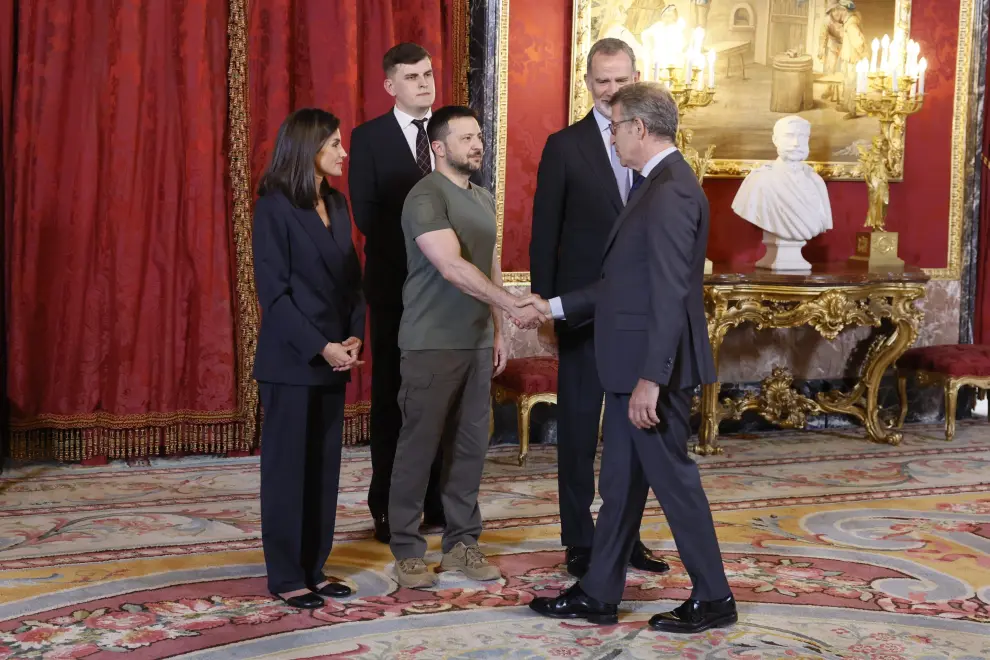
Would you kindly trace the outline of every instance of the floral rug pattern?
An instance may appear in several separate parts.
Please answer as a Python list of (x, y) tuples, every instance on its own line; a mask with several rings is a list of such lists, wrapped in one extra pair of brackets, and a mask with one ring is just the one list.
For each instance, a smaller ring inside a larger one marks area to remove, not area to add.
[[(535, 448), (526, 467), (515, 467), (511, 447), (490, 451), (481, 497), (486, 526), (481, 545), (502, 571), (505, 579), (483, 585), (456, 573), (442, 573), (435, 589), (410, 590), (397, 587), (388, 548), (371, 540), (365, 498), (371, 464), (366, 449), (345, 450), (337, 540), (327, 571), (356, 588), (356, 594), (313, 611), (298, 611), (269, 596), (265, 587), (257, 496), (257, 459), (194, 458), (113, 464), (99, 468), (25, 464), (0, 477), (0, 658), (382, 658), (392, 659), (683, 658), (707, 659), (828, 658), (883, 660), (990, 658), (990, 427), (963, 422), (953, 444), (943, 442), (938, 427), (911, 427), (900, 447), (870, 445), (858, 430), (772, 434), (764, 437), (725, 438), (726, 456), (698, 459), (716, 520), (726, 571), (740, 607), (740, 623), (731, 628), (687, 637), (660, 635), (645, 625), (649, 617), (688, 596), (691, 587), (656, 501), (650, 498), (641, 530), (643, 538), (673, 569), (663, 576), (630, 570), (618, 626), (542, 620), (525, 607), (535, 596), (554, 595), (574, 582), (561, 566), (554, 448)], [(436, 563), (439, 536), (431, 533), (429, 563)]]

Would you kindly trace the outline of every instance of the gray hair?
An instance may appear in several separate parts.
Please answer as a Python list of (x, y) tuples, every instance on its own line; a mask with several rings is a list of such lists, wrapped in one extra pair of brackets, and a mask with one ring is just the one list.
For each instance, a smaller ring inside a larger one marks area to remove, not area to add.
[(611, 107), (621, 104), (624, 115), (623, 119), (640, 119), (649, 134), (675, 141), (679, 120), (678, 105), (665, 85), (654, 82), (639, 82), (622, 87), (610, 98)]
[(588, 75), (591, 76), (592, 61), (595, 55), (599, 54), (608, 55), (615, 55), (619, 53), (625, 53), (629, 56), (634, 73), (636, 69), (636, 58), (635, 53), (629, 44), (620, 39), (614, 38), (605, 38), (597, 41), (593, 44), (587, 56), (586, 69)]

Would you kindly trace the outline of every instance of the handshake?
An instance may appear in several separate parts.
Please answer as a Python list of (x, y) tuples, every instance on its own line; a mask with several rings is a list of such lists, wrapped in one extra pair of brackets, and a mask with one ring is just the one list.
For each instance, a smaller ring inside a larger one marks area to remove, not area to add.
[(536, 328), (552, 320), (551, 307), (548, 301), (533, 293), (515, 298), (511, 305), (506, 311), (511, 321), (519, 328), (528, 329)]

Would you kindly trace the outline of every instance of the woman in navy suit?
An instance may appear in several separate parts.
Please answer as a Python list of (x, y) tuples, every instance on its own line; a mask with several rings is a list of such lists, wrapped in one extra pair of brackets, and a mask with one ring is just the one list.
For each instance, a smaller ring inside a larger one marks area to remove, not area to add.
[(326, 178), (341, 175), (345, 154), (336, 117), (324, 110), (309, 108), (293, 112), (280, 127), (269, 166), (260, 183), (254, 218), (253, 246), (256, 284), (262, 315), (253, 375), (259, 383), (264, 416), (261, 451), (261, 504), (262, 538), (270, 592), (294, 607), (312, 609), (323, 605), (320, 596), (343, 597), (351, 594), (350, 588), (322, 574), (333, 542), (340, 467), (346, 384), (351, 370), (360, 364), (365, 318), (360, 266), (351, 238), (351, 222), (345, 196), (328, 185)]

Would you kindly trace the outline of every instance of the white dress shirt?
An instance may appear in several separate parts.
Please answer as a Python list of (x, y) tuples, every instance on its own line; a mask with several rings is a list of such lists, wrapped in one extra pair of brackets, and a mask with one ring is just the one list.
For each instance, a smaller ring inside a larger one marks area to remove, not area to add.
[[(627, 202), (626, 198), (632, 182), (632, 171), (628, 168), (622, 167), (618, 162), (611, 140), (611, 120), (600, 113), (598, 109), (593, 107), (593, 114), (599, 129), (607, 155), (610, 161), (610, 165), (615, 173), (617, 184), (619, 188), (623, 203)], [(620, 176), (618, 172), (620, 169), (624, 173)], [(623, 175), (626, 181), (621, 181)]]
[[(648, 177), (653, 170), (664, 158), (677, 151), (676, 147), (669, 147), (652, 157), (643, 168), (641, 173), (644, 178)], [(552, 317), (556, 320), (564, 320), (565, 316), (561, 301), (558, 296), (549, 300)]]
[[(393, 112), (404, 135), (411, 151), (414, 160), (416, 160), (416, 140), (419, 128), (412, 122), (417, 119), (394, 106)], [(435, 170), (435, 155), (430, 147), (431, 168)], [(432, 115), (432, 109), (422, 118), (427, 121)]]
[(611, 134), (610, 130), (611, 124), (611, 120), (600, 113), (596, 106), (593, 110), (593, 114), (600, 131), (606, 151), (610, 153), (611, 149)]

